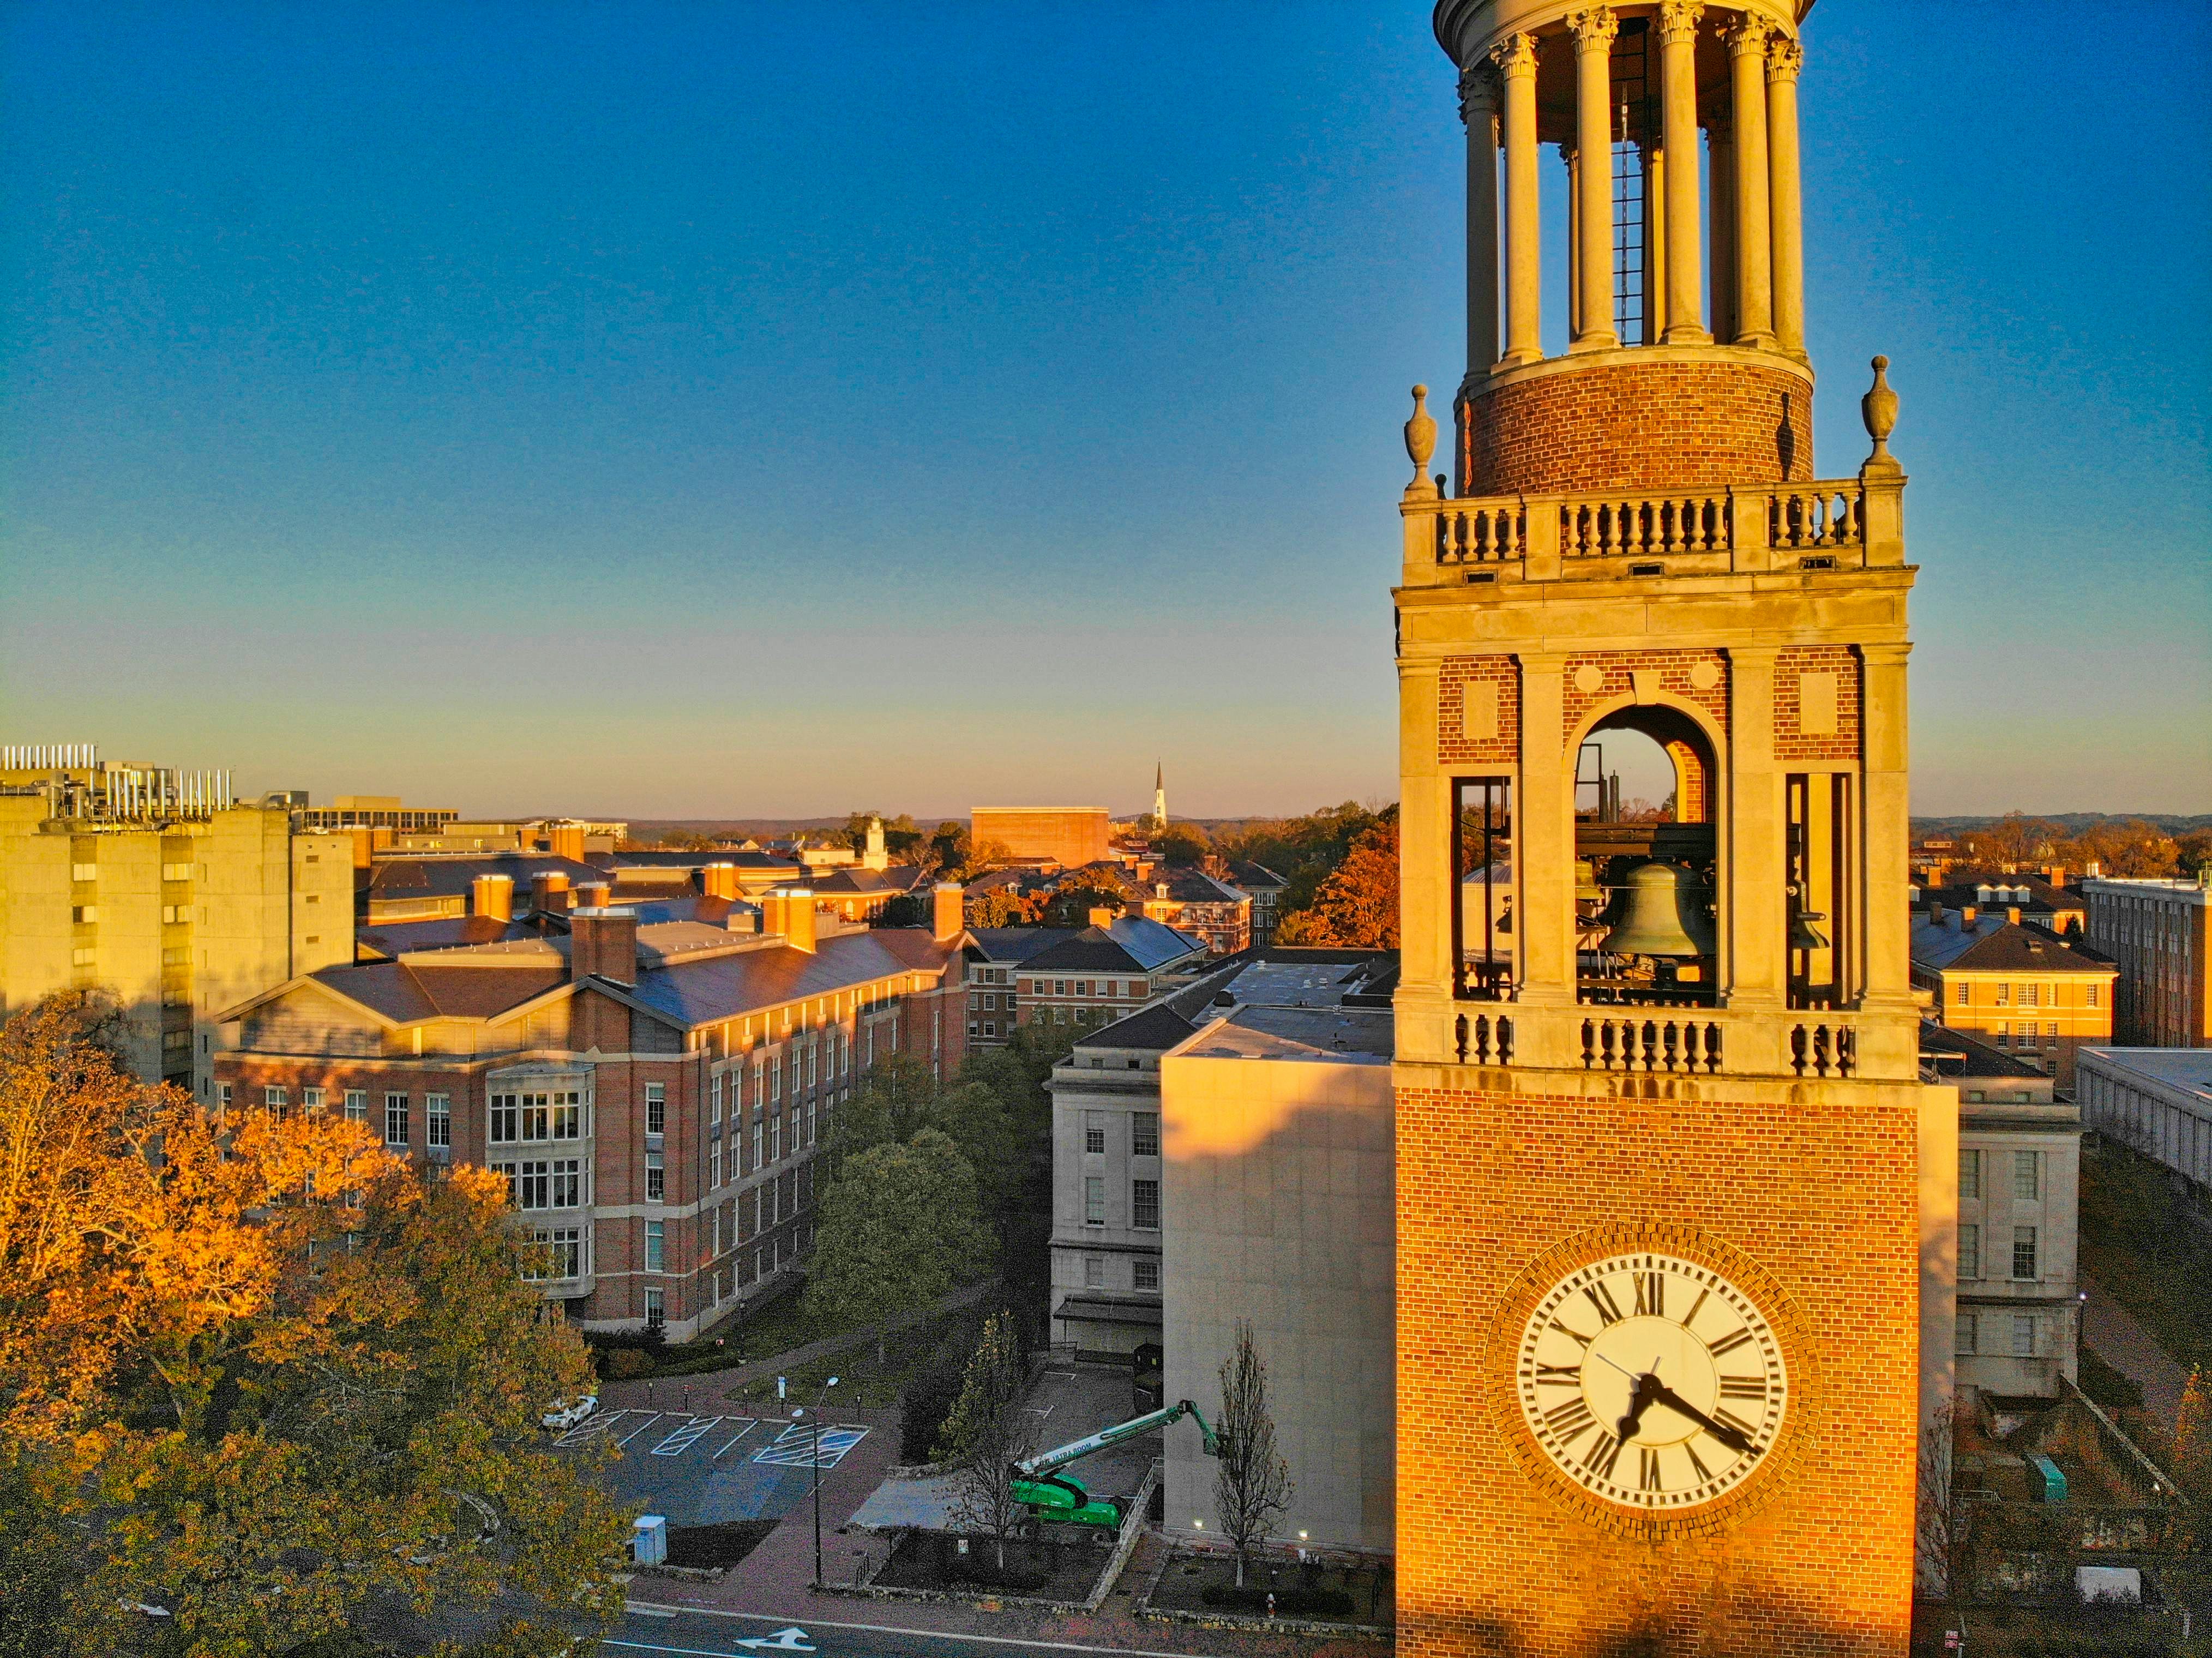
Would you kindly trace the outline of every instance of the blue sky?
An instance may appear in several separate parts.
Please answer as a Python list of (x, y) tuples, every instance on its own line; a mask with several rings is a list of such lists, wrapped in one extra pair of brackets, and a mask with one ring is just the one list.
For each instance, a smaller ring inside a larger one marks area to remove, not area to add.
[[(245, 786), (390, 793), (468, 811), (787, 816), (1051, 799), (1139, 807), (1163, 756), (1177, 813), (1276, 811), (1395, 793), (1389, 603), (1408, 384), (1455, 385), (1462, 364), (1461, 143), (1451, 75), (1419, 5), (12, 5), (0, 17), (0, 717), (7, 740), (98, 740), (108, 753), (234, 769)], [(2211, 159), (2201, 135), (2212, 11), (2077, 6), (2060, 26), (1951, 0), (1828, 0), (1808, 21), (1804, 107), (1808, 303), (1821, 475), (1855, 469), (1867, 357), (1893, 357), (1916, 593), (1915, 810), (2212, 810)]]

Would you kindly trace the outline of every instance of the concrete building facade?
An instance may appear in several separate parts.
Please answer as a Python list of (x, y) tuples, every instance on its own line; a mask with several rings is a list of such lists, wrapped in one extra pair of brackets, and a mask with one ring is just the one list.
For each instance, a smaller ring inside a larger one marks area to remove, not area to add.
[(2208, 917), (2212, 917), (2212, 865), (2206, 866), (2194, 881), (2091, 878), (2081, 884), (2088, 906), (2087, 941), (2117, 964), (2118, 1007), (2114, 1035), (2119, 1042), (2142, 1048), (2202, 1048), (2212, 1046), (2212, 937), (2208, 937)]
[(1105, 807), (978, 807), (971, 813), (971, 844), (978, 848), (996, 841), (1016, 860), (1048, 860), (1072, 868), (1110, 858), (1110, 815)]
[(210, 1100), (220, 1009), (294, 975), (350, 962), (354, 952), (354, 894), (349, 841), (343, 835), (294, 834), (286, 810), (231, 805), (226, 789), (188, 798), (172, 786), (149, 788), (129, 780), (174, 776), (154, 768), (105, 764), (91, 757), (77, 767), (17, 767), (0, 773), (0, 1017), (59, 990), (100, 991), (113, 996), (125, 1019), (125, 1048), (133, 1073), (147, 1082), (167, 1081)]
[(2165, 1166), (2199, 1212), (2212, 1221), (2212, 1051), (2203, 1048), (2164, 1049), (2117, 1047), (2085, 1050), (2077, 1075), (2077, 1093), (2087, 1126), (2103, 1135)]

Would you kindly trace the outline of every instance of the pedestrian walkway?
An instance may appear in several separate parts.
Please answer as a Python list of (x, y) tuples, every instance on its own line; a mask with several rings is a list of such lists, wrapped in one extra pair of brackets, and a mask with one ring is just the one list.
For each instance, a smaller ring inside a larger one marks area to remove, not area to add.
[(2163, 1425), (2171, 1430), (2177, 1421), (2181, 1397), (2188, 1379), (2188, 1371), (2161, 1346), (2150, 1331), (2084, 1273), (2079, 1279), (2086, 1296), (2082, 1314), (2083, 1342), (2100, 1357), (2135, 1382), (2143, 1390), (2145, 1408)]

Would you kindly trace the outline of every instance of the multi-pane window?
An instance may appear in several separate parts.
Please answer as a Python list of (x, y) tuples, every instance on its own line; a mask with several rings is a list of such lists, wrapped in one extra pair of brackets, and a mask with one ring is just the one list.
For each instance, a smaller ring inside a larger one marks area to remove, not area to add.
[(499, 1163), (492, 1167), (507, 1181), (511, 1205), (520, 1210), (580, 1207), (587, 1200), (583, 1165), (579, 1158)]
[(710, 1142), (708, 1151), (709, 1171), (708, 1182), (710, 1189), (719, 1187), (723, 1182), (723, 1143), (718, 1139)]
[(2003, 1006), (2009, 1005), (2011, 987), (2008, 981), (2000, 981), (1996, 985), (1995, 996), (1996, 1005)]
[(1964, 1224), (1959, 1228), (1958, 1275), (1962, 1281), (1978, 1279), (1981, 1277), (1980, 1247), (1980, 1227), (1977, 1224)]
[(1133, 1286), (1138, 1290), (1158, 1291), (1160, 1286), (1160, 1263), (1157, 1258), (1139, 1256), (1133, 1261)]
[(665, 1133), (665, 1084), (653, 1083), (645, 1084), (644, 1096), (646, 1122), (645, 1132), (649, 1135), (660, 1135)]
[(646, 1155), (646, 1197), (648, 1201), (662, 1201), (665, 1196), (665, 1175), (664, 1153), (648, 1151)]
[(709, 1078), (709, 1123), (719, 1126), (722, 1119), (723, 1076), (718, 1072)]
[(1087, 1154), (1103, 1154), (1106, 1150), (1105, 1113), (1098, 1111), (1086, 1111), (1085, 1114), (1085, 1150)]
[(2030, 1007), (2040, 1005), (2040, 985), (2030, 982), (2021, 986), (2020, 1005)]
[(450, 1148), (452, 1142), (450, 1096), (444, 1093), (426, 1094), (425, 1110), (426, 1145), (434, 1148)]
[(805, 1108), (805, 1144), (811, 1147), (816, 1144), (817, 1118), (817, 1105), (811, 1102)]
[(492, 1144), (579, 1139), (582, 1138), (583, 1094), (580, 1089), (520, 1093), (501, 1093), (491, 1095), (489, 1115), (489, 1139)]
[(270, 1115), (281, 1119), (288, 1114), (288, 1091), (283, 1086), (264, 1086), (264, 1107)]
[(1955, 984), (1954, 999), (1955, 1005), (1965, 1006), (1971, 1005), (1970, 987), (1968, 982), (1962, 981)]
[(2092, 1008), (2100, 1006), (2100, 986), (2092, 983), (2084, 987), (2084, 1005)]
[(1155, 1180), (1137, 1180), (1133, 1182), (1132, 1201), (1133, 1225), (1139, 1230), (1158, 1230), (1160, 1226), (1159, 1182)]
[(1155, 1157), (1160, 1154), (1159, 1119), (1158, 1113), (1136, 1113), (1132, 1115), (1133, 1154), (1140, 1157)]
[(1092, 1289), (1104, 1288), (1105, 1281), (1105, 1262), (1103, 1256), (1087, 1255), (1083, 1259), (1084, 1287)]
[(2040, 1196), (2039, 1154), (2033, 1151), (2018, 1151), (2014, 1153), (2014, 1194), (2017, 1199), (2036, 1199)]
[(653, 1272), (665, 1270), (665, 1241), (664, 1223), (655, 1221), (646, 1223), (645, 1251), (645, 1270)]
[(385, 1096), (385, 1138), (387, 1145), (404, 1145), (410, 1143), (409, 1096), (404, 1093), (386, 1093)]
[(343, 1096), (343, 1114), (348, 1121), (364, 1122), (368, 1119), (368, 1092), (364, 1090), (347, 1090)]
[(780, 1112), (769, 1119), (769, 1161), (780, 1161), (783, 1155), (782, 1140), (783, 1118)]
[(325, 1106), (325, 1090), (319, 1087), (303, 1087), (301, 1090), (301, 1106), (303, 1113), (313, 1114), (321, 1113)]
[(2015, 1227), (2013, 1249), (2012, 1276), (2014, 1279), (2033, 1280), (2038, 1278), (2037, 1229), (2032, 1226)]
[(1956, 1352), (1964, 1355), (1970, 1355), (1978, 1351), (1978, 1315), (1972, 1313), (1957, 1314)]
[(2035, 1351), (2035, 1320), (2033, 1315), (2014, 1315), (2012, 1321), (2012, 1351), (2015, 1356), (2032, 1357)]
[(1084, 1184), (1085, 1205), (1084, 1220), (1086, 1225), (1103, 1226), (1105, 1223), (1105, 1182), (1102, 1176), (1085, 1177)]
[(1978, 1149), (1964, 1149), (1960, 1151), (1960, 1194), (1962, 1199), (1980, 1199), (1983, 1194), (1982, 1187), (1983, 1152)]
[(534, 1281), (544, 1279), (571, 1279), (584, 1277), (588, 1270), (588, 1253), (586, 1228), (568, 1228), (535, 1231), (532, 1237), (547, 1252), (544, 1271), (525, 1275)]
[(644, 1293), (646, 1317), (648, 1328), (657, 1330), (663, 1328), (665, 1323), (665, 1301), (664, 1291), (656, 1288), (647, 1288)]

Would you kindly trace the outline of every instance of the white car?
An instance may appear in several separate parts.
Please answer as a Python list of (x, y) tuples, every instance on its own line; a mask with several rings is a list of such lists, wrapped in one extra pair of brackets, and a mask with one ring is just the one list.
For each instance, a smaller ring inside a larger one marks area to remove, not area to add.
[(574, 1400), (556, 1400), (541, 1418), (542, 1425), (548, 1430), (566, 1430), (584, 1421), (597, 1411), (599, 1401), (596, 1394), (586, 1394)]

